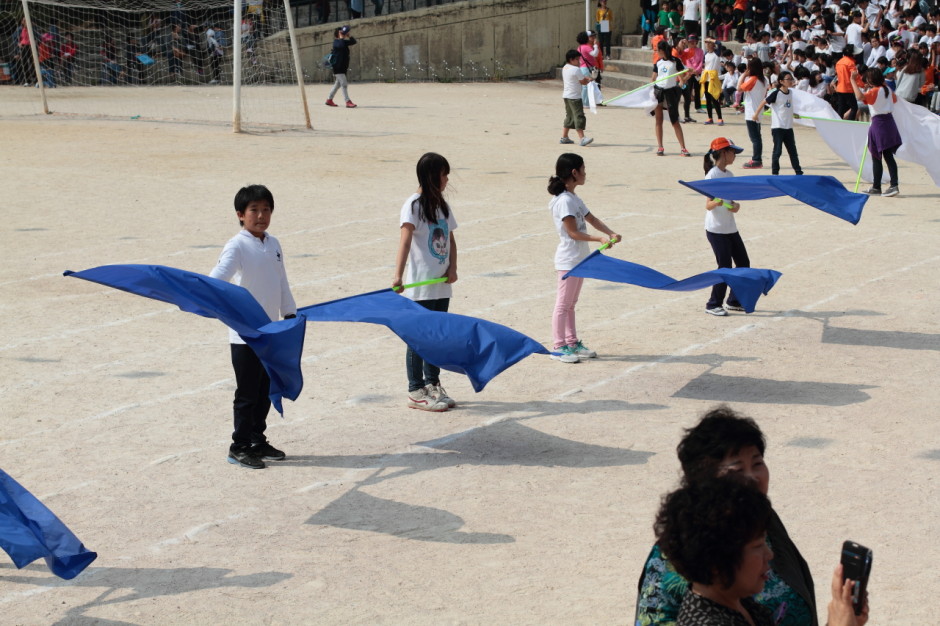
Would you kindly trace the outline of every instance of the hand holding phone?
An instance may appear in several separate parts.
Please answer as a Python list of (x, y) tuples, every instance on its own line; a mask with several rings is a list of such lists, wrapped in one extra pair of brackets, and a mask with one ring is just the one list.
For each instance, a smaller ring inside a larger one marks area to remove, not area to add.
[(873, 554), (870, 549), (857, 543), (847, 540), (843, 543), (840, 563), (843, 565), (843, 581), (847, 579), (854, 581), (852, 596), (852, 603), (855, 614), (860, 616), (865, 600), (865, 595), (873, 558)]

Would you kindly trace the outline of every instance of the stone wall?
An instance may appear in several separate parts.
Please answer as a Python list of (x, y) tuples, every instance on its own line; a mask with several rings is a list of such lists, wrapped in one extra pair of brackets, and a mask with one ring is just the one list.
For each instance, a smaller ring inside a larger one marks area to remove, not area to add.
[[(584, 28), (585, 4), (577, 0), (474, 0), (390, 15), (355, 20), (352, 33), (358, 43), (352, 49), (349, 79), (366, 81), (435, 80), (447, 81), (518, 78), (547, 75), (564, 63), (564, 53), (575, 45), (575, 35)], [(316, 67), (318, 61), (329, 52), (336, 23), (297, 29), (302, 64), (308, 77), (313, 80), (328, 78), (329, 72)], [(626, 0), (608, 0), (615, 17), (614, 35), (634, 31), (640, 14), (639, 3)], [(597, 4), (592, 1), (591, 22)]]

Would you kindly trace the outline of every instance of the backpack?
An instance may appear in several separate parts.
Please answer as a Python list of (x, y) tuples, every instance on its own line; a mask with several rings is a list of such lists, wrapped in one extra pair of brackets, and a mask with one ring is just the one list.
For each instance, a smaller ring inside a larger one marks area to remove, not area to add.
[(335, 64), (336, 60), (336, 56), (334, 52), (330, 50), (330, 52), (320, 59), (320, 60), (317, 64), (318, 68), (332, 70)]

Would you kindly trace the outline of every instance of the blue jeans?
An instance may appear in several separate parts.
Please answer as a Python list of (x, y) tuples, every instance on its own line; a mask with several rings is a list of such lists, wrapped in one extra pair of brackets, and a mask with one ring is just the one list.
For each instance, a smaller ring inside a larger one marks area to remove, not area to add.
[[(440, 385), (440, 368), (425, 361), (409, 346), (406, 352), (406, 366), (409, 384), (409, 392), (418, 390), (429, 384)], [(447, 312), (449, 307), (449, 298), (442, 298), (430, 300), (416, 301), (416, 303), (432, 311)]]
[(762, 148), (761, 125), (757, 122), (750, 120), (746, 120), (746, 125), (750, 141), (751, 141), (753, 149), (753, 155), (751, 160), (757, 163), (762, 163)]

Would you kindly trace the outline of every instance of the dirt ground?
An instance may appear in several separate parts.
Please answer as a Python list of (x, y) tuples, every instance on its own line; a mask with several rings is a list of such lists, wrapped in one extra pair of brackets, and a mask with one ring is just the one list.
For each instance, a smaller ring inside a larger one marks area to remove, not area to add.
[[(323, 87), (308, 88), (316, 130), (235, 135), (218, 126), (17, 115), (32, 90), (0, 88), (0, 159), (7, 207), (0, 234), (7, 261), (1, 270), (0, 378), (3, 405), (0, 466), (50, 506), (99, 558), (73, 582), (56, 579), (41, 562), (19, 571), (0, 558), (0, 610), (4, 624), (630, 624), (633, 618), (637, 579), (653, 539), (651, 525), (660, 497), (677, 483), (676, 443), (705, 410), (722, 401), (755, 418), (767, 434), (772, 500), (814, 573), (821, 618), (842, 540), (849, 538), (874, 548), (870, 625), (933, 623), (936, 611), (923, 593), (937, 581), (940, 332), (936, 278), (940, 265), (940, 194), (920, 167), (901, 162), (901, 197), (870, 200), (857, 227), (790, 200), (746, 203), (737, 218), (754, 266), (778, 269), (784, 276), (754, 314), (716, 318), (703, 313), (707, 292), (671, 293), (588, 280), (578, 307), (580, 335), (601, 356), (572, 366), (533, 355), (474, 394), (466, 378), (445, 372), (443, 383), (460, 407), (440, 415), (406, 409), (405, 346), (385, 328), (362, 324), (308, 324), (304, 362), (305, 390), (282, 419), (271, 413), (267, 435), (289, 458), (257, 472), (226, 464), (234, 383), (223, 325), (161, 303), (62, 276), (62, 272), (113, 263), (161, 264), (207, 273), (238, 226), (230, 202), (245, 183), (266, 183), (277, 200), (271, 232), (281, 239), (296, 300), (304, 306), (389, 285), (402, 202), (415, 188), (414, 164), (424, 151), (442, 152), (453, 166), (449, 196), (458, 221), (459, 274), (450, 310), (504, 323), (549, 344), (556, 242), (545, 187), (560, 152), (561, 87), (559, 83), (351, 85), (357, 110), (325, 108)], [(578, 192), (592, 210), (625, 237), (610, 254), (682, 278), (714, 268), (703, 230), (703, 199), (675, 182), (703, 178), (701, 158), (684, 159), (667, 129), (667, 158), (655, 158), (651, 121), (638, 110), (603, 109), (587, 123), (596, 143), (584, 149), (589, 183)], [(850, 187), (855, 176), (810, 129), (798, 128), (797, 142), (807, 174), (831, 174)], [(746, 143), (743, 119), (729, 114), (727, 127), (685, 126), (688, 145), (696, 156), (720, 133)], [(141, 92), (108, 90), (106, 98), (139, 98)]]

